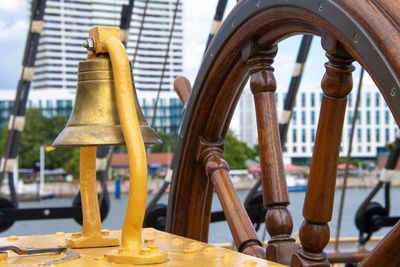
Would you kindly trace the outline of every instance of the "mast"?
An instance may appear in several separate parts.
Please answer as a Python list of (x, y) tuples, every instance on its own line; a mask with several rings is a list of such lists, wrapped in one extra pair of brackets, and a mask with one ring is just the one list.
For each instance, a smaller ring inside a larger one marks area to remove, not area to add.
[(46, 0), (33, 0), (31, 4), (31, 11), (29, 32), (26, 40), (25, 49), (22, 64), (22, 69), (19, 81), (17, 86), (17, 90), (13, 110), (9, 120), (5, 149), (0, 166), (0, 187), (6, 174), (9, 182), (11, 201), (14, 207), (18, 207), (18, 201), (13, 176), (13, 170), (17, 163), (17, 158), (20, 139), (24, 128), (26, 107), (31, 83), (34, 73), (34, 68), (38, 47), (40, 35), (43, 29), (44, 25), (43, 19), (45, 10)]

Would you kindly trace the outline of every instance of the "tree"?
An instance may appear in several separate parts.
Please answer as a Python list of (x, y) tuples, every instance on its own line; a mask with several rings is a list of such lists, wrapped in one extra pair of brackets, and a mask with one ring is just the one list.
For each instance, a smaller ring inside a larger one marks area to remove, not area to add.
[[(23, 133), (22, 133), (19, 145), (19, 167), (31, 169), (36, 167), (36, 163), (39, 162), (39, 154), (40, 146), (47, 145), (51, 145), (52, 142), (66, 125), (67, 118), (63, 116), (57, 116), (50, 118), (45, 118), (39, 109), (26, 109), (26, 121)], [(46, 168), (51, 169), (62, 168), (75, 176), (79, 170), (79, 148), (75, 147), (73, 148), (58, 148), (50, 153), (46, 153)], [(0, 151), (4, 152), (5, 144), (7, 137), (7, 129), (3, 127), (0, 142)]]
[(151, 147), (151, 151), (152, 153), (169, 152), (174, 152), (176, 148), (178, 137), (177, 139), (177, 135), (170, 134), (163, 132), (158, 132), (159, 136), (160, 136), (163, 143), (159, 145), (154, 145)]
[(26, 117), (24, 130), (21, 136), (19, 144), (19, 164), (20, 168), (33, 168), (36, 166), (36, 162), (39, 162), (39, 150), (41, 145), (48, 144), (52, 141), (49, 138), (49, 126), (48, 119), (44, 117), (40, 111), (36, 109), (28, 109), (26, 112)]
[(254, 150), (247, 146), (247, 144), (241, 141), (236, 138), (232, 131), (228, 131), (228, 133), (225, 139), (224, 148), (224, 156), (229, 165), (233, 169), (246, 169), (246, 160), (250, 159), (255, 160), (256, 154)]

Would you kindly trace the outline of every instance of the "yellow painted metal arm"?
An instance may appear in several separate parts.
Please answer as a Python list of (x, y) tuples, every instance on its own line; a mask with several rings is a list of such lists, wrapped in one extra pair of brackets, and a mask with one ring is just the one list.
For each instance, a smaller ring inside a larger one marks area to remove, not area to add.
[(145, 148), (141, 133), (133, 95), (133, 86), (128, 58), (124, 47), (119, 39), (114, 37), (109, 37), (104, 44), (110, 56), (113, 71), (116, 101), (121, 125), (126, 143), (129, 159), (130, 178), (129, 193), (126, 216), (124, 222), (122, 230), (122, 246), (130, 250), (134, 250), (139, 248), (141, 243), (141, 230), (146, 206), (147, 184), (147, 165)]

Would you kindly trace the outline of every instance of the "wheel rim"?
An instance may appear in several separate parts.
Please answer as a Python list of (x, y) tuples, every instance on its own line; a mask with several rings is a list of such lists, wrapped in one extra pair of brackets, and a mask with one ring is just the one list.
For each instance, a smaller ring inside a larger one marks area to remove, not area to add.
[[(301, 33), (320, 35), (325, 32), (333, 35), (359, 63), (365, 67), (380, 90), (398, 123), (400, 119), (399, 92), (400, 85), (398, 75), (400, 67), (396, 60), (400, 55), (393, 47), (387, 48), (391, 44), (382, 40), (391, 35), (389, 29), (380, 36), (370, 29), (374, 23), (361, 25), (363, 19), (352, 20), (355, 10), (343, 1), (332, 2), (327, 1), (257, 1), (241, 1), (227, 19), (207, 51), (192, 91), (182, 125), (182, 129), (174, 164), (175, 168), (172, 182), (167, 222), (167, 230), (173, 233), (204, 241), (208, 239), (208, 227), (213, 187), (206, 175), (202, 164), (199, 160), (199, 137), (215, 142), (223, 140), (242, 90), (248, 78), (249, 68), (242, 59), (242, 51), (246, 44), (254, 39), (260, 47), (267, 47), (291, 35)], [(358, 8), (364, 13), (379, 5), (374, 1), (362, 3)], [(398, 27), (396, 20), (392, 28)], [(394, 39), (399, 41), (398, 32)], [(186, 222), (190, 218), (190, 226)], [(183, 204), (182, 199), (188, 200)]]

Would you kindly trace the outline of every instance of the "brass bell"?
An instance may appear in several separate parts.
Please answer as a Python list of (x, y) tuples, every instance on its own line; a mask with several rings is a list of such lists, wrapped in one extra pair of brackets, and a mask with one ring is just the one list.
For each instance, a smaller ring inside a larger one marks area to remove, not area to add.
[[(78, 78), (78, 84), (73, 111), (64, 129), (53, 142), (53, 146), (86, 146), (109, 145), (120, 145), (125, 144), (125, 142), (120, 123), (117, 107), (115, 103), (114, 83), (110, 58), (104, 56), (92, 58), (79, 63)], [(145, 144), (161, 144), (162, 142), (159, 136), (148, 124), (143, 115), (138, 102), (136, 92), (134, 92), (136, 110), (138, 115), (141, 133)]]

